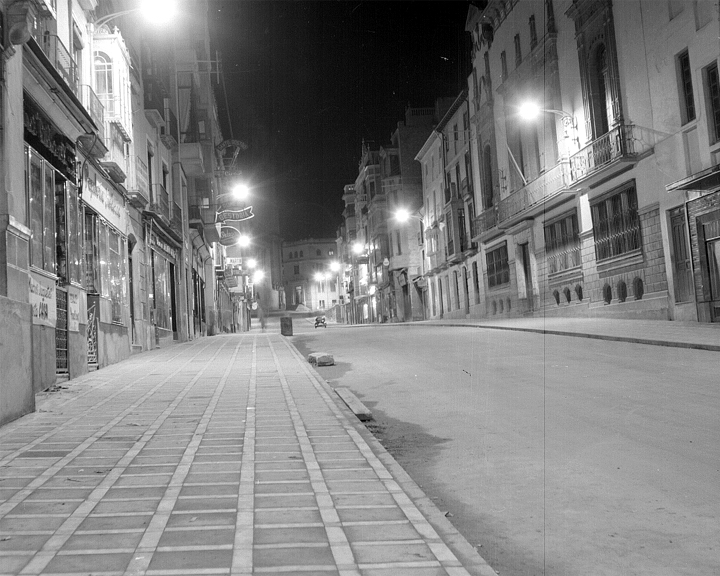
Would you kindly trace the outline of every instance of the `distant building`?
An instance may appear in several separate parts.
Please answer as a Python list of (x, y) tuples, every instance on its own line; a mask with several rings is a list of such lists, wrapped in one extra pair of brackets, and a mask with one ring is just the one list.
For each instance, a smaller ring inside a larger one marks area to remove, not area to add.
[(340, 269), (340, 262), (337, 255), (337, 242), (336, 238), (309, 239), (282, 243), (282, 260), (285, 295), (288, 310), (296, 310), (299, 306), (315, 311), (325, 311), (339, 304), (344, 304), (344, 297), (341, 298), (342, 273)]

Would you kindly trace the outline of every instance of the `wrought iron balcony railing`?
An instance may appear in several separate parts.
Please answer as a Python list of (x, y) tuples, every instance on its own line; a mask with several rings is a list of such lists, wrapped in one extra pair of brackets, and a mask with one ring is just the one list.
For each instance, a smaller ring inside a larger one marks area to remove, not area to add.
[(58, 72), (75, 95), (80, 98), (77, 73), (77, 67), (70, 53), (57, 35), (44, 33), (41, 38), (39, 43), (43, 51)]
[(494, 206), (486, 209), (472, 220), (472, 237), (477, 238), (486, 233), (492, 229), (497, 227), (497, 223), (498, 219), (497, 214), (497, 207)]
[(89, 113), (93, 121), (98, 127), (102, 134), (104, 130), (104, 106), (90, 85), (82, 85), (80, 92), (81, 98), (80, 98), (83, 105)]
[(170, 221), (169, 208), (169, 194), (162, 184), (157, 183), (152, 185), (152, 196), (149, 209), (154, 212), (166, 220)]
[(559, 192), (567, 188), (569, 182), (568, 165), (566, 160), (558, 164), (521, 188), (500, 201), (498, 208), (498, 222), (503, 222), (529, 208), (542, 203)]
[(570, 180), (574, 183), (591, 175), (618, 160), (634, 158), (646, 152), (652, 148), (652, 144), (644, 138), (646, 134), (642, 128), (632, 124), (621, 124), (599, 137), (570, 157)]
[(180, 206), (177, 202), (173, 202), (173, 210), (170, 219), (170, 226), (177, 234), (181, 236), (183, 231), (182, 220), (182, 212)]

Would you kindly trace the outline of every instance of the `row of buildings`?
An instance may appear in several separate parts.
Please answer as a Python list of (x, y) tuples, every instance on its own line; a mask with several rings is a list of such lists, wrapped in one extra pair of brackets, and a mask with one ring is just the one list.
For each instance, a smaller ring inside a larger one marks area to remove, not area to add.
[[(438, 100), (434, 108), (409, 108), (386, 146), (374, 149), (364, 144), (355, 182), (344, 187), (345, 212), (338, 236), (338, 254), (344, 263), (349, 322), (362, 322), (452, 318), (497, 318), (524, 315), (635, 317), (704, 322), (720, 321), (720, 55), (718, 3), (707, 0), (528, 0), (493, 0), (470, 3), (465, 28), (472, 41), (472, 66), (466, 86), (456, 98)], [(411, 214), (403, 223), (396, 216), (402, 208)]]
[[(186, 1), (170, 23), (161, 27), (146, 21), (138, 6), (111, 0), (0, 0), (1, 77), (0, 194), (0, 424), (33, 410), (34, 394), (54, 384), (58, 376), (70, 378), (170, 342), (241, 328), (247, 311), (241, 256), (225, 248), (223, 238), (235, 217), (231, 211), (219, 219), (241, 141), (222, 138), (214, 91), (218, 63), (209, 41), (207, 0)], [(265, 280), (267, 301), (277, 300), (281, 285), (279, 264)], [(270, 229), (262, 259), (279, 261), (279, 242)], [(147, 8), (161, 8), (162, 1), (144, 3)]]

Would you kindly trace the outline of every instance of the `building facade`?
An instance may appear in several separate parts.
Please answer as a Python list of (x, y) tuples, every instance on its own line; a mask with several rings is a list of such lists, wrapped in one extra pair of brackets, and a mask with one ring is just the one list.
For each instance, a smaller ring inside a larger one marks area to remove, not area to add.
[(337, 253), (337, 240), (333, 238), (310, 239), (282, 243), (282, 260), (285, 295), (288, 310), (306, 309), (310, 311), (324, 311), (343, 303), (345, 299), (342, 288), (342, 272)]
[[(478, 182), (472, 240), (478, 244), (482, 275), (480, 316), (494, 317), (520, 314), (658, 318), (686, 320), (712, 320), (713, 202), (712, 166), (718, 162), (713, 153), (713, 79), (718, 57), (717, 12), (708, 2), (679, 3), (627, 2), (490, 2), (483, 11), (470, 7), (466, 28), (473, 38), (473, 70), (469, 80), (473, 169)], [(535, 105), (535, 117), (524, 114), (530, 104)]]
[(200, 229), (188, 229), (188, 199), (203, 198), (192, 206), (213, 204), (219, 190), (217, 144), (222, 140), (212, 92), (206, 1), (186, 5), (171, 29), (147, 29), (138, 12), (111, 0), (8, 0), (0, 3), (4, 25), (2, 73), (0, 164), (4, 184), (0, 192), (0, 339), (0, 362), (7, 377), (0, 381), (0, 424), (33, 410), (34, 394), (54, 384), (58, 378), (71, 378), (126, 358), (129, 354), (221, 330), (222, 280), (216, 279), (216, 269), (223, 267), (224, 249), (216, 247), (214, 213)]

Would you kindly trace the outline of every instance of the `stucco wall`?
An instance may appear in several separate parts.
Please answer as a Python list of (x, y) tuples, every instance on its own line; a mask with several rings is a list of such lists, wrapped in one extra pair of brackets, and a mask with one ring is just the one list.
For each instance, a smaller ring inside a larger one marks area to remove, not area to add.
[(3, 360), (0, 369), (0, 426), (25, 414), (33, 411), (35, 407), (32, 374), (32, 356), (28, 352), (31, 348), (31, 308), (29, 304), (19, 302), (0, 296), (0, 350), (0, 356)]

